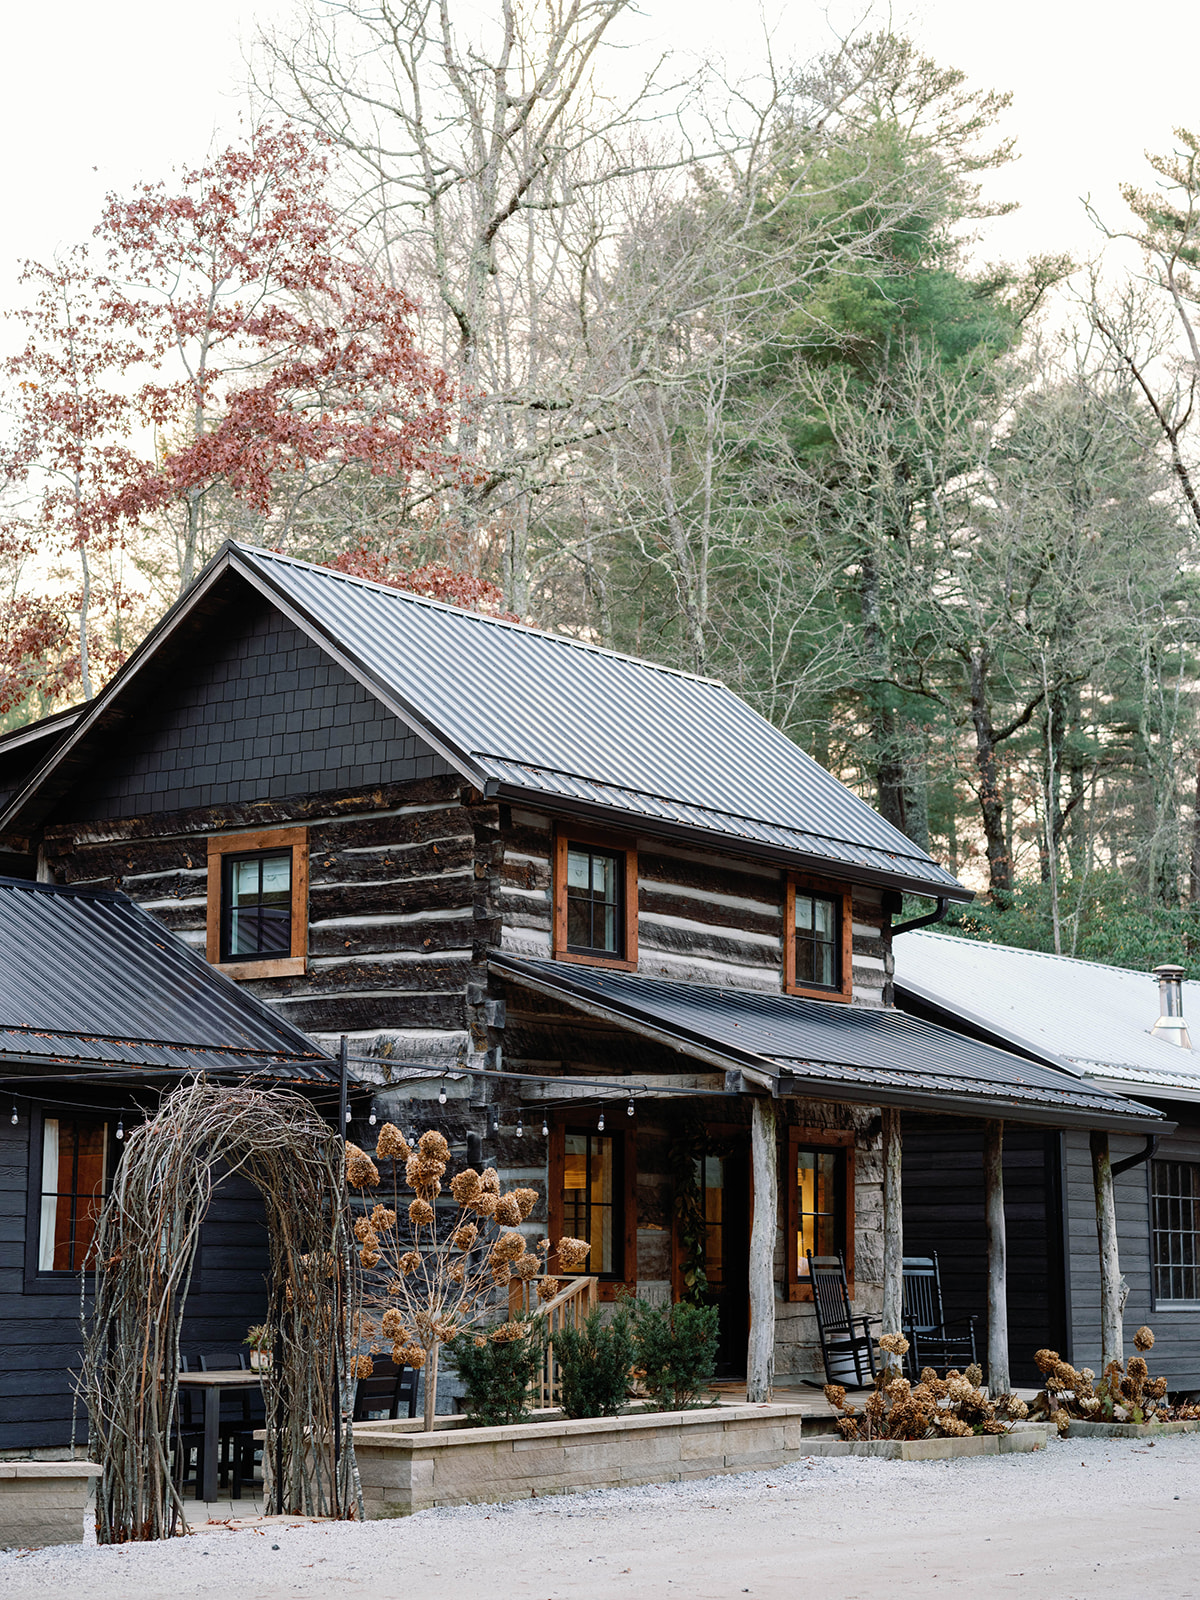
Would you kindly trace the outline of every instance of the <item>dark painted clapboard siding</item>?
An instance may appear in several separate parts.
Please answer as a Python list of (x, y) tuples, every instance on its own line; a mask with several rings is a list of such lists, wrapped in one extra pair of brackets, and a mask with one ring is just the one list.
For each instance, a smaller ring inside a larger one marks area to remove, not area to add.
[[(1132, 1354), (1131, 1337), (1140, 1324), (1149, 1324), (1157, 1340), (1149, 1360), (1152, 1374), (1166, 1376), (1173, 1389), (1200, 1390), (1200, 1308), (1155, 1304), (1153, 1296), (1148, 1176), (1144, 1162), (1114, 1179), (1121, 1269), (1130, 1289), (1123, 1320), (1127, 1354)], [(1100, 1369), (1099, 1328), (1100, 1290), (1094, 1192), (1088, 1134), (1071, 1132), (1065, 1136), (1065, 1163), (1071, 1261), (1072, 1358), (1076, 1364)], [(1194, 1117), (1195, 1108), (1166, 1109), (1181, 1122), (1176, 1134), (1159, 1140), (1159, 1158), (1200, 1161), (1200, 1125), (1184, 1118)], [(1111, 1151), (1114, 1161), (1142, 1150), (1145, 1141), (1133, 1136), (1112, 1136)]]
[[(947, 1318), (978, 1314), (977, 1339), (981, 1361), (987, 1344), (986, 1237), (982, 1167), (982, 1130), (961, 1124), (938, 1127), (905, 1117), (903, 1135), (904, 1254), (910, 1255), (938, 1254)], [(1048, 1345), (1061, 1349), (1065, 1343), (1057, 1193), (1058, 1135), (1009, 1127), (1005, 1135), (1005, 1211), (1008, 1254), (1008, 1315), (1011, 1377), (1015, 1383), (1033, 1383), (1038, 1375), (1031, 1359), (1035, 1349)]]
[[(7, 1242), (0, 1246), (0, 1450), (65, 1448), (70, 1442), (72, 1405), (71, 1371), (79, 1369), (79, 1295), (25, 1292), (24, 1245), (28, 1199), (29, 1119), (24, 1113), (15, 1128), (6, 1114), (0, 1124), (0, 1217)], [(248, 1326), (265, 1318), (267, 1254), (265, 1221), (255, 1190), (243, 1176), (235, 1175), (218, 1184), (201, 1237), (200, 1256), (184, 1320), (182, 1348), (187, 1355), (237, 1355)], [(87, 1417), (80, 1407), (76, 1429), (77, 1442), (86, 1441)]]

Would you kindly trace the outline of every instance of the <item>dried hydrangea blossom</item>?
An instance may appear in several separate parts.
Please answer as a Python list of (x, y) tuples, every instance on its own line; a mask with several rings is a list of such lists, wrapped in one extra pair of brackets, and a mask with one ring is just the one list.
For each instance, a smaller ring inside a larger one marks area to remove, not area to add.
[(396, 1211), (377, 1203), (371, 1214), (371, 1223), (377, 1229), (381, 1228), (388, 1229), (394, 1227), (396, 1220)]
[(397, 1262), (397, 1266), (403, 1277), (413, 1273), (420, 1267), (422, 1258), (418, 1252), (413, 1249), (404, 1253)]
[(982, 1384), (983, 1380), (983, 1372), (981, 1366), (977, 1363), (973, 1362), (966, 1369), (964, 1375), (967, 1382), (975, 1388), (979, 1388)]
[(410, 1204), (408, 1210), (409, 1218), (414, 1227), (429, 1226), (434, 1220), (435, 1215), (433, 1206), (426, 1200), (422, 1198), (416, 1198)]
[(1155, 1341), (1155, 1337), (1151, 1329), (1145, 1325), (1141, 1325), (1134, 1334), (1134, 1346), (1140, 1352), (1144, 1352), (1153, 1348)]
[(826, 1399), (831, 1406), (838, 1411), (844, 1408), (846, 1397), (846, 1390), (844, 1386), (839, 1384), (829, 1383), (824, 1386), (823, 1392)]
[(500, 1192), (500, 1183), (498, 1174), (494, 1168), (487, 1167), (481, 1175), (481, 1185), (484, 1192), (498, 1196)]
[(489, 1259), (495, 1263), (513, 1263), (525, 1253), (525, 1241), (522, 1235), (513, 1231), (504, 1231), (492, 1246)]
[(495, 1214), (498, 1203), (498, 1196), (488, 1191), (482, 1191), (472, 1203), (472, 1207), (478, 1214), (486, 1219), (491, 1217)]
[(450, 1243), (453, 1248), (463, 1252), (469, 1251), (475, 1243), (478, 1236), (478, 1227), (473, 1223), (467, 1222), (459, 1225), (450, 1236)]
[(392, 1340), (406, 1342), (409, 1336), (401, 1313), (398, 1309), (393, 1307), (385, 1311), (381, 1320), (381, 1329), (384, 1336)]
[(418, 1140), (418, 1148), (422, 1156), (444, 1164), (449, 1160), (450, 1151), (448, 1143), (443, 1134), (435, 1130), (426, 1130)]
[(529, 1188), (518, 1188), (512, 1191), (512, 1196), (517, 1202), (520, 1209), (520, 1221), (528, 1218), (537, 1203), (538, 1195), (537, 1191)]
[(354, 1358), (353, 1369), (355, 1377), (361, 1379), (370, 1377), (374, 1370), (372, 1358), (367, 1354), (360, 1354)]
[(507, 1227), (514, 1227), (522, 1220), (520, 1206), (513, 1194), (501, 1195), (497, 1202), (494, 1214), (495, 1219), (498, 1223)]
[(376, 1150), (379, 1157), (385, 1159), (393, 1159), (397, 1158), (407, 1161), (411, 1153), (411, 1148), (399, 1129), (389, 1122), (383, 1125), (378, 1136)]
[(373, 1231), (373, 1223), (370, 1218), (363, 1216), (355, 1220), (354, 1232), (356, 1238), (361, 1244)]
[(878, 1342), (881, 1349), (891, 1354), (902, 1356), (908, 1352), (910, 1342), (899, 1333), (882, 1334)]
[(491, 1266), (491, 1275), (493, 1283), (498, 1287), (506, 1287), (511, 1282), (512, 1276), (511, 1267), (505, 1263), (501, 1263)]
[(460, 1206), (469, 1205), (482, 1191), (480, 1176), (474, 1168), (465, 1168), (451, 1179), (450, 1188), (453, 1198)]
[(417, 1368), (424, 1364), (425, 1356), (425, 1350), (420, 1344), (410, 1340), (408, 1344), (394, 1346), (392, 1353), (392, 1359), (398, 1367), (404, 1366)]
[(346, 1147), (346, 1182), (352, 1187), (360, 1189), (377, 1185), (379, 1181), (379, 1173), (374, 1163), (357, 1145), (347, 1142)]
[(587, 1241), (564, 1236), (558, 1241), (557, 1254), (560, 1268), (565, 1271), (575, 1271), (582, 1267), (585, 1263), (591, 1247)]
[(513, 1264), (513, 1271), (515, 1276), (523, 1281), (532, 1281), (537, 1275), (540, 1265), (540, 1258), (536, 1253), (524, 1252)]
[(547, 1276), (538, 1280), (536, 1287), (537, 1296), (540, 1302), (547, 1303), (555, 1298), (560, 1291), (560, 1280), (556, 1277)]

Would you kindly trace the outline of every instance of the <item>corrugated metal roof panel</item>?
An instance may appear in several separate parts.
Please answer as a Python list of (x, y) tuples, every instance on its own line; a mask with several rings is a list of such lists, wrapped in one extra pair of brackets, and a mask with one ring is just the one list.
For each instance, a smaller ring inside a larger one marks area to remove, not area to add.
[[(1142, 1087), (1200, 1089), (1200, 1049), (1185, 1050), (1150, 1034), (1159, 1013), (1158, 981), (1150, 973), (919, 930), (899, 937), (894, 944), (896, 989), (906, 991), (1019, 1046), (1054, 1056), (1086, 1076), (1126, 1076)], [(1200, 1040), (1200, 982), (1184, 982), (1184, 1010)]]
[(916, 1097), (942, 1102), (945, 1109), (970, 1110), (973, 1102), (1008, 1103), (1019, 1121), (1022, 1107), (1042, 1121), (1048, 1111), (1066, 1123), (1092, 1125), (1153, 1125), (1159, 1114), (1096, 1086), (1082, 1084), (1067, 1073), (1019, 1057), (888, 1008), (834, 1005), (775, 993), (660, 981), (611, 970), (500, 956), (491, 958), (496, 970), (520, 982), (524, 976), (563, 995), (606, 1007), (617, 1020), (621, 1014), (660, 1026), (680, 1037), (738, 1057), (755, 1057), (793, 1088), (804, 1083), (870, 1092), (886, 1104), (893, 1095), (908, 1103)]
[(327, 1077), (333, 1065), (305, 1035), (252, 998), (123, 895), (0, 879), (0, 1050), (8, 1056), (188, 1070), (260, 1070), (266, 1062), (278, 1063), (289, 1075)]
[(336, 645), (343, 659), (397, 709), (483, 778), (545, 794), (586, 799), (609, 809), (732, 834), (838, 862), (894, 872), (960, 898), (969, 897), (947, 872), (726, 687), (714, 682), (551, 634), (481, 616), (258, 549), (236, 545), (231, 558)]

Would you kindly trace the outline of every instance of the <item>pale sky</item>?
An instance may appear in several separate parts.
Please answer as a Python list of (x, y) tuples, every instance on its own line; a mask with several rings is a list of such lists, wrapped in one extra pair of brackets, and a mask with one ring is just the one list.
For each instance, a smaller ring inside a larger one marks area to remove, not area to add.
[[(24, 256), (44, 257), (90, 235), (104, 193), (203, 159), (213, 140), (234, 137), (243, 106), (241, 39), (252, 37), (256, 19), (285, 13), (291, 0), (207, 0), (201, 9), (148, 0), (61, 0), (54, 6), (14, 5), (5, 12), (6, 75), (0, 113), (4, 152), (0, 233), (0, 311), (18, 303), (17, 265)], [(993, 225), (983, 253), (1015, 259), (1036, 251), (1067, 250), (1086, 255), (1097, 242), (1079, 203), (1089, 192), (1114, 219), (1123, 215), (1116, 189), (1121, 179), (1143, 180), (1142, 151), (1167, 149), (1175, 125), (1200, 126), (1200, 5), (1194, 0), (1163, 0), (1157, 7), (1118, 6), (1111, 0), (1012, 0), (984, 5), (966, 0), (898, 0), (891, 14), (938, 62), (963, 68), (973, 82), (1015, 94), (1005, 129), (1017, 136), (1021, 160), (996, 176), (996, 193), (1021, 202), (1020, 212)], [(643, 0), (642, 15), (623, 24), (624, 38), (646, 51), (712, 49), (746, 61), (755, 38), (752, 7), (706, 0)], [(843, 0), (833, 4), (775, 6), (777, 52), (821, 44), (826, 14), (845, 27), (857, 13)], [(0, 347), (11, 347), (13, 332), (0, 326)]]

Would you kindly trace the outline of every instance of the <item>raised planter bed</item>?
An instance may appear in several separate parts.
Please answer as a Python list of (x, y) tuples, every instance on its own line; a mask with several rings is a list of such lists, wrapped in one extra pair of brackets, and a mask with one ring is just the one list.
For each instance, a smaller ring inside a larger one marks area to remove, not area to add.
[(405, 1423), (366, 1423), (355, 1426), (355, 1449), (368, 1517), (399, 1517), (435, 1506), (498, 1502), (597, 1488), (659, 1483), (778, 1467), (798, 1458), (816, 1455), (872, 1455), (892, 1459), (936, 1459), (1036, 1450), (1045, 1446), (1046, 1430), (1034, 1429), (1003, 1435), (912, 1442), (882, 1441), (852, 1445), (832, 1435), (815, 1436), (803, 1427), (814, 1420), (805, 1407), (783, 1404), (734, 1404), (679, 1413), (642, 1413), (610, 1419), (548, 1420), (491, 1428), (447, 1427), (432, 1433), (417, 1432)]
[(1200, 1421), (1188, 1420), (1141, 1424), (1127, 1424), (1107, 1422), (1097, 1423), (1071, 1419), (1067, 1434), (1068, 1438), (1086, 1438), (1139, 1439), (1200, 1431)]
[(101, 1474), (99, 1466), (85, 1461), (0, 1461), (0, 1548), (25, 1548), (82, 1542), (84, 1514), (93, 1480)]

